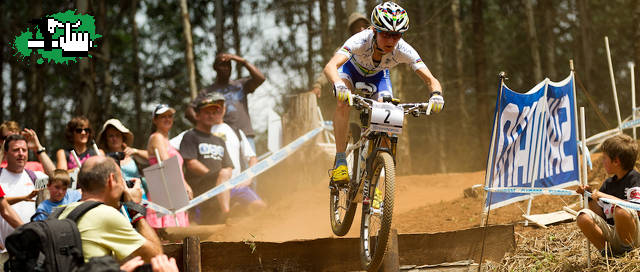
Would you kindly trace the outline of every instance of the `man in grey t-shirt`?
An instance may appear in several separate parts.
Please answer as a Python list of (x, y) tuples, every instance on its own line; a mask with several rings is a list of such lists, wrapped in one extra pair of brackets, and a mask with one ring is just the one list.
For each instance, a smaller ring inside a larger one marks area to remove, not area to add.
[[(221, 53), (216, 56), (213, 67), (217, 74), (214, 84), (200, 92), (196, 98), (187, 108), (185, 115), (188, 120), (195, 124), (196, 123), (195, 114), (195, 102), (208, 94), (216, 92), (222, 93), (225, 96), (227, 111), (224, 117), (224, 122), (234, 128), (242, 130), (246, 135), (255, 151), (254, 133), (248, 111), (247, 98), (247, 94), (252, 93), (265, 81), (265, 78), (258, 68), (251, 64), (245, 59), (236, 55), (225, 53)], [(244, 65), (250, 73), (250, 77), (234, 80), (230, 80), (231, 70), (231, 61), (235, 61), (239, 64)]]

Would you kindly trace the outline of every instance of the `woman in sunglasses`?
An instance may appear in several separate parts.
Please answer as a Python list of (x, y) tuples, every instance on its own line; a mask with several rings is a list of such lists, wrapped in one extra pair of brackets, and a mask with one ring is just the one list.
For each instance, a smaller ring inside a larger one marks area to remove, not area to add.
[(351, 92), (358, 82), (365, 88), (358, 86), (359, 89), (367, 89), (373, 99), (382, 100), (383, 96), (393, 96), (390, 78), (389, 69), (401, 63), (409, 64), (431, 91), (430, 95), (426, 95), (432, 104), (432, 112), (438, 112), (443, 108), (442, 88), (439, 82), (431, 73), (420, 57), (416, 50), (403, 40), (402, 36), (409, 26), (409, 18), (405, 9), (392, 2), (386, 2), (376, 6), (373, 10), (370, 19), (372, 27), (356, 34), (349, 38), (327, 63), (324, 69), (324, 73), (327, 78), (334, 86), (334, 93), (338, 100), (333, 122), (336, 144), (336, 162), (332, 175), (332, 182), (342, 183), (347, 182), (349, 178), (345, 153), (347, 129), (349, 118), (349, 106), (346, 102), (350, 100)]
[[(70, 148), (58, 150), (56, 154), (57, 161), (56, 167), (59, 169), (72, 170), (79, 167), (88, 157), (97, 155), (95, 150), (89, 146), (89, 142), (92, 137), (92, 130), (88, 119), (83, 116), (78, 116), (71, 119), (66, 125), (65, 136), (67, 140), (71, 144)], [(74, 150), (80, 162), (79, 164), (71, 153)]]

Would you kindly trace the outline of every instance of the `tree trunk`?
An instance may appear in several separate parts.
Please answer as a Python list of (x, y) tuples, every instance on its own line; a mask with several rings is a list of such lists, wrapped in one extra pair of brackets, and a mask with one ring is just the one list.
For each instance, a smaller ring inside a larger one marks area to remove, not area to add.
[(333, 2), (334, 6), (333, 11), (334, 9), (334, 17), (335, 21), (333, 34), (339, 41), (341, 43), (346, 40), (346, 36), (348, 31), (346, 30), (347, 20), (347, 16), (344, 12), (343, 0), (334, 0)]
[(588, 2), (585, 0), (576, 0), (578, 10), (581, 50), (582, 59), (583, 63), (581, 64), (577, 63), (577, 68), (583, 68), (578, 70), (583, 72), (581, 76), (586, 79), (589, 78), (592, 70), (593, 62), (592, 54), (594, 54), (594, 51), (592, 47), (592, 41), (590, 32), (591, 28), (591, 17), (589, 11)]
[(555, 42), (556, 38), (554, 34), (553, 30), (556, 26), (556, 13), (554, 4), (554, 0), (541, 0), (539, 3), (539, 8), (542, 12), (542, 31), (543, 36), (542, 39), (544, 42), (542, 43), (543, 49), (543, 61), (545, 69), (545, 73), (551, 78), (557, 80), (558, 75), (555, 68), (555, 50), (556, 44)]
[[(36, 54), (31, 54), (30, 61), (31, 65), (29, 65), (27, 79), (25, 83), (29, 85), (30, 91), (25, 94), (24, 100), (29, 111), (29, 118), (23, 118), (22, 126), (31, 128), (38, 132), (43, 136), (39, 139), (43, 142), (47, 141), (44, 138), (45, 123), (46, 103), (43, 103), (44, 99), (44, 83), (45, 71), (42, 65), (36, 65), (37, 58)], [(42, 1), (38, 0), (31, 1), (31, 16), (34, 18), (40, 18), (42, 15)]]
[(18, 86), (20, 66), (17, 62), (10, 62), (10, 81), (11, 79), (10, 88), (10, 107), (9, 105), (10, 113), (10, 120), (17, 120), (20, 114), (19, 99), (19, 95)]
[[(140, 65), (138, 41), (139, 35), (137, 25), (135, 18), (137, 11), (138, 0), (132, 0), (129, 15), (129, 22), (131, 27), (132, 47), (132, 56), (133, 54), (132, 63), (132, 90), (134, 98), (135, 129), (140, 135), (143, 130), (143, 120), (147, 116), (143, 116), (141, 107), (142, 101), (142, 90), (140, 80)], [(134, 137), (136, 147), (141, 147), (145, 146), (146, 141), (145, 137)]]
[(315, 35), (313, 15), (314, 1), (312, 0), (307, 0), (307, 20), (306, 24), (308, 36), (307, 34), (307, 54), (308, 52), (307, 59), (306, 67), (307, 75), (307, 87), (309, 88), (314, 81), (313, 60), (314, 53), (313, 46), (313, 38)]
[(532, 60), (533, 66), (533, 72), (534, 78), (536, 83), (541, 81), (543, 78), (540, 58), (538, 36), (537, 38), (536, 28), (533, 9), (532, 2), (534, 0), (524, 0), (525, 11), (527, 19), (526, 22), (526, 26), (528, 37), (528, 42)]
[(490, 122), (492, 109), (493, 109), (492, 104), (489, 98), (491, 97), (487, 90), (486, 75), (486, 56), (485, 45), (483, 12), (484, 6), (483, 0), (472, 0), (472, 6), (473, 36), (472, 45), (474, 73), (474, 82), (477, 98), (478, 122), (476, 122), (478, 139), (481, 146), (480, 150), (484, 150), (485, 145), (488, 147), (489, 135), (491, 132), (491, 126)]
[[(442, 25), (440, 17), (434, 20), (433, 26), (434, 44), (435, 64), (436, 70), (439, 75), (440, 82), (445, 82), (444, 77), (442, 76), (444, 69), (443, 48), (441, 35)], [(436, 149), (438, 153), (436, 158), (439, 173), (447, 173), (447, 154), (445, 148), (449, 145), (441, 144), (433, 145)], [(446, 126), (438, 126), (443, 129), (430, 129), (429, 142), (435, 142), (442, 143), (446, 142), (444, 135), (446, 131)], [(443, 123), (443, 118), (439, 118), (438, 123)]]
[[(196, 81), (192, 39), (191, 28), (189, 17), (188, 8), (186, 0), (180, 0), (181, 11), (183, 26), (183, 32), (185, 40), (185, 48), (186, 46), (185, 54), (186, 64), (188, 73), (190, 92), (191, 99), (195, 99), (197, 92), (197, 86)], [(216, 26), (216, 30), (217, 32), (219, 27), (222, 28), (222, 24), (218, 25), (218, 21), (220, 21), (220, 18), (216, 18), (217, 21)], [(217, 4), (223, 1), (216, 1), (216, 15), (218, 15), (219, 8)], [(215, 40), (222, 39), (222, 35), (217, 35)], [(221, 31), (216, 33), (223, 32)]]
[[(242, 55), (241, 48), (241, 39), (240, 35), (238, 19), (240, 18), (241, 14), (240, 9), (242, 5), (242, 0), (236, 0), (232, 2), (233, 10), (232, 25), (232, 29), (234, 41), (234, 46), (235, 54), (240, 56)], [(236, 69), (237, 78), (241, 78), (242, 76), (243, 69)]]
[(347, 18), (354, 12), (356, 12), (357, 8), (357, 0), (346, 0), (346, 14)]
[(112, 109), (111, 106), (111, 98), (113, 90), (112, 85), (113, 85), (113, 81), (110, 69), (111, 62), (110, 51), (111, 41), (110, 28), (106, 27), (107, 21), (107, 8), (105, 4), (105, 0), (100, 0), (99, 5), (100, 14), (97, 18), (97, 25), (96, 25), (98, 33), (104, 33), (103, 36), (100, 47), (102, 56), (100, 60), (103, 64), (103, 86), (101, 98), (97, 106), (101, 107), (100, 113), (96, 117), (99, 124), (106, 120), (111, 114)]
[(377, 4), (377, 1), (375, 0), (365, 0), (365, 15), (368, 14), (370, 15), (373, 9)]
[[(403, 123), (402, 134), (400, 134), (396, 153), (397, 163), (397, 175), (409, 175), (413, 173), (413, 162), (411, 156), (411, 132), (410, 125), (409, 116), (405, 116)], [(402, 102), (408, 102), (411, 98), (407, 96), (407, 92), (405, 91), (405, 80), (404, 76), (410, 74), (410, 70), (405, 66), (399, 66), (394, 73), (391, 73), (391, 80), (393, 83), (394, 95)]]
[[(217, 51), (216, 53), (221, 53), (227, 51), (224, 42), (224, 24), (225, 22), (223, 14), (224, 14), (224, 0), (215, 0), (215, 7), (214, 11), (216, 20), (215, 29), (215, 36)], [(185, 1), (187, 0), (180, 0)]]
[(460, 112), (462, 119), (463, 131), (469, 131), (469, 123), (472, 122), (469, 112), (470, 105), (467, 104), (466, 99), (465, 88), (463, 82), (464, 75), (463, 60), (464, 56), (463, 47), (463, 39), (460, 16), (460, 0), (453, 0), (451, 3), (451, 7), (454, 36), (454, 44), (455, 48), (454, 52), (455, 58), (455, 71), (453, 88), (449, 90), (455, 92), (455, 96), (458, 101), (456, 104), (460, 107)]
[[(89, 111), (93, 105), (94, 97), (96, 96), (95, 79), (95, 72), (93, 68), (93, 62), (88, 58), (81, 58), (78, 62), (78, 76), (80, 83), (77, 90), (81, 90), (82, 95), (79, 96), (79, 100), (76, 100), (75, 111), (76, 115), (88, 116), (89, 120), (94, 120), (94, 114)], [(78, 13), (85, 14), (89, 11), (89, 4), (88, 0), (76, 0), (76, 8)]]
[(321, 40), (321, 46), (322, 44), (321, 52), (323, 59), (323, 63), (326, 63), (331, 56), (330, 55), (332, 49), (331, 42), (331, 36), (329, 33), (329, 25), (328, 21), (329, 17), (328, 10), (328, 0), (319, 0), (320, 18)]

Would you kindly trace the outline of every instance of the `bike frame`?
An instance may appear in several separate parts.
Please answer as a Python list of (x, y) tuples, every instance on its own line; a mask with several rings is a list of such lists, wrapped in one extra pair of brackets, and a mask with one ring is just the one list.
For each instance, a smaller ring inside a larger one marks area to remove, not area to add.
[[(348, 147), (347, 146), (346, 154), (352, 154), (356, 148), (361, 148), (361, 151), (358, 157), (354, 159), (353, 163), (359, 165), (356, 175), (357, 184), (353, 183), (352, 185), (356, 185), (358, 189), (351, 192), (357, 194), (352, 198), (354, 202), (358, 203), (363, 201), (366, 203), (369, 198), (369, 186), (373, 173), (372, 169), (374, 160), (378, 153), (379, 152), (386, 152), (390, 154), (395, 161), (397, 142), (398, 137), (394, 135), (390, 136), (386, 133), (373, 131), (368, 127), (363, 127), (360, 139), (354, 144)], [(388, 143), (391, 147), (383, 147), (383, 143)], [(362, 152), (366, 148), (366, 153)]]

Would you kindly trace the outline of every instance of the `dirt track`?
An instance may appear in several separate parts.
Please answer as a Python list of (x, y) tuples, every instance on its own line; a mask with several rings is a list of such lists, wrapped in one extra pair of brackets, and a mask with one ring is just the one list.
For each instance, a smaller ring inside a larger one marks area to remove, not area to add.
[[(241, 241), (246, 240), (279, 242), (300, 239), (334, 237), (329, 225), (328, 210), (328, 190), (325, 179), (320, 182), (299, 188), (293, 192), (286, 193), (278, 198), (273, 198), (268, 208), (260, 213), (232, 218), (226, 225), (203, 226), (186, 229), (168, 229), (170, 240), (179, 239), (188, 234), (198, 234), (202, 240), (217, 241)], [(394, 211), (394, 226), (401, 233), (432, 232), (461, 229), (479, 225), (481, 210), (481, 199), (463, 198), (463, 190), (475, 184), (483, 183), (484, 171), (479, 172), (397, 177), (396, 183), (396, 203)], [(491, 213), (499, 221), (489, 218), (491, 223), (507, 223), (521, 220), (521, 211), (517, 204)], [(534, 209), (543, 210), (550, 210), (550, 205), (557, 207), (563, 204), (560, 200), (550, 201), (543, 199), (534, 202)], [(350, 237), (359, 237), (360, 214), (358, 210), (351, 231), (346, 235)]]

